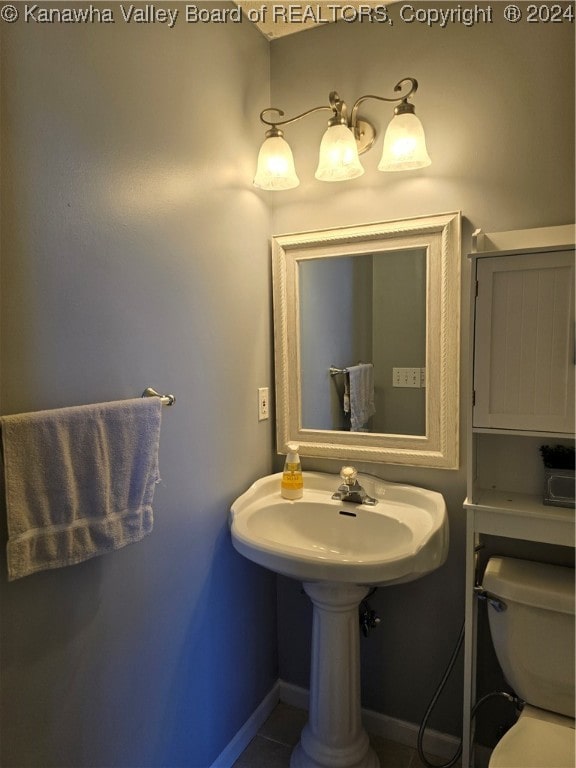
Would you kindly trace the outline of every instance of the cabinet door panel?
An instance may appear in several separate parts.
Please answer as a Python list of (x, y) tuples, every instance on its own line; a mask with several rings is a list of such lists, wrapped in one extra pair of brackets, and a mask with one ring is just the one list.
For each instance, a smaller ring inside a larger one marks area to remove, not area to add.
[(574, 423), (574, 250), (559, 252), (539, 253), (479, 259), (477, 267), (478, 291), (476, 309), (475, 368), (474, 372), (475, 392), (474, 426), (510, 429), (573, 433)]

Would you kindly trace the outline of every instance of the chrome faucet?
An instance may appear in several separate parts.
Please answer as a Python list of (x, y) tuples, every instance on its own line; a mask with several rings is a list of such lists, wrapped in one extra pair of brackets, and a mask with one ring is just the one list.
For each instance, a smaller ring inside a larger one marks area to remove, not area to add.
[(343, 466), (340, 472), (340, 476), (343, 482), (332, 496), (332, 499), (340, 501), (373, 506), (378, 503), (376, 499), (368, 495), (364, 488), (360, 484), (357, 479), (358, 472), (354, 467), (348, 466)]

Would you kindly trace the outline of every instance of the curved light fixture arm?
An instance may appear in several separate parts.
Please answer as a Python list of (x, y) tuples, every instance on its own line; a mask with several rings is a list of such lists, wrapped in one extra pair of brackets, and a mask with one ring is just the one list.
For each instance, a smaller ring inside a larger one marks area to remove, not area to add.
[(274, 135), (279, 133), (278, 127), (290, 124), (299, 120), (311, 114), (321, 111), (331, 110), (333, 115), (328, 124), (333, 125), (342, 124), (349, 125), (348, 118), (348, 113), (346, 103), (342, 101), (336, 91), (332, 91), (329, 95), (329, 105), (315, 107), (293, 117), (282, 120), (271, 120), (266, 118), (265, 114), (269, 112), (274, 112), (282, 118), (285, 114), (283, 110), (276, 108), (266, 108), (260, 114), (260, 120), (266, 125), (270, 126)]
[(329, 122), (329, 126), (340, 124), (349, 126), (348, 119), (348, 110), (345, 102), (341, 100), (337, 92), (332, 90), (329, 95), (330, 106), (334, 113)]
[(408, 104), (407, 100), (418, 88), (418, 83), (416, 79), (408, 77), (399, 81), (394, 87), (394, 91), (402, 91), (405, 83), (410, 83), (410, 88), (405, 94), (395, 97), (385, 97), (369, 94), (359, 97), (354, 104), (352, 108), (350, 126), (354, 131), (358, 120), (358, 110), (361, 103), (366, 100), (371, 99), (392, 103), (400, 102), (409, 107), (409, 111), (413, 110), (412, 106)]
[(285, 112), (277, 108), (265, 108), (260, 114), (260, 119), (262, 123), (271, 127), (272, 129), (292, 123), (305, 117), (310, 114), (320, 111), (327, 110), (333, 110), (333, 106), (320, 106), (308, 110), (291, 118), (284, 120), (276, 120), (272, 121), (265, 118), (264, 115), (268, 112), (276, 112), (280, 117), (284, 117)]

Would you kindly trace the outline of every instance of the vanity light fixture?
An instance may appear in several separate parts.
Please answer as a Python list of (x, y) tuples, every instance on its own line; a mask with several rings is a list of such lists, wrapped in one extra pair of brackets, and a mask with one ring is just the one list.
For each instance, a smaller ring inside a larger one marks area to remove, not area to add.
[[(355, 101), (349, 117), (347, 107), (335, 90), (329, 94), (329, 105), (315, 107), (291, 118), (283, 120), (284, 112), (276, 108), (267, 108), (260, 113), (260, 121), (269, 127), (259, 153), (254, 185), (265, 190), (277, 191), (297, 187), (300, 182), (296, 173), (292, 151), (280, 127), (292, 123), (318, 111), (329, 110), (333, 113), (321, 142), (318, 165), (315, 176), (318, 180), (331, 182), (348, 180), (363, 175), (364, 169), (360, 162), (359, 155), (371, 148), (376, 138), (375, 128), (366, 119), (358, 117), (358, 110), (363, 101), (370, 99), (395, 103), (394, 115), (385, 133), (382, 156), (378, 166), (379, 171), (400, 171), (417, 169), (430, 165), (431, 161), (427, 152), (423, 127), (415, 114), (414, 105), (407, 100), (418, 89), (418, 83), (413, 77), (400, 79), (393, 90), (400, 93), (408, 83), (410, 89), (402, 95), (391, 98), (373, 95), (362, 96)], [(279, 117), (275, 120), (267, 113), (276, 113)]]

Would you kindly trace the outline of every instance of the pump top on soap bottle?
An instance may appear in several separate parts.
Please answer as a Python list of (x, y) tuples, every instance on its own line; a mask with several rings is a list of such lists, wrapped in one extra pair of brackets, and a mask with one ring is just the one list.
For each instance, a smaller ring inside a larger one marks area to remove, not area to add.
[(293, 500), (301, 498), (303, 494), (303, 477), (299, 452), (299, 445), (294, 443), (288, 443), (286, 447), (287, 449), (287, 454), (281, 481), (281, 494), (283, 498)]

